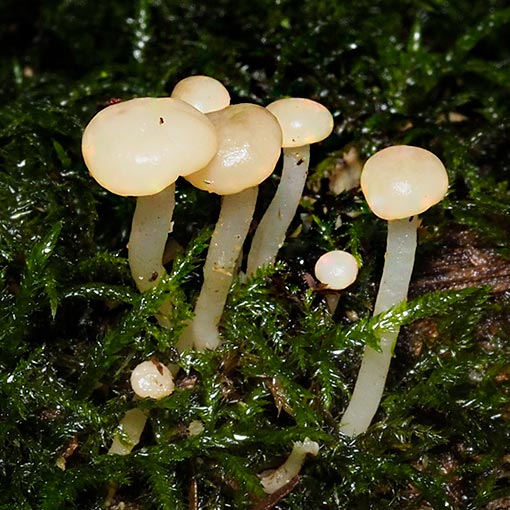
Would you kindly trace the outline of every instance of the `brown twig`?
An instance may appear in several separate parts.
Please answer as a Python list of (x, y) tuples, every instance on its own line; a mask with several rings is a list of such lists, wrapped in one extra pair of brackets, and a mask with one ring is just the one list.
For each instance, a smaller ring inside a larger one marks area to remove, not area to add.
[(265, 498), (258, 500), (255, 504), (250, 510), (269, 510), (271, 509), (294, 490), (295, 487), (300, 483), (301, 477), (297, 475), (288, 482), (288, 483), (273, 493)]

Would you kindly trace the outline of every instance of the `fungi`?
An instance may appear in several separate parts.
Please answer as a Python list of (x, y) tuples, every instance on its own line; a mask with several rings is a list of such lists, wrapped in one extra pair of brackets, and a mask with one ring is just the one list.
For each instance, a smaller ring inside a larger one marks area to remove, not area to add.
[[(149, 361), (142, 362), (133, 369), (130, 379), (131, 385), (138, 398), (152, 398), (158, 400), (170, 395), (174, 390), (175, 386), (173, 376), (167, 367), (154, 358)], [(147, 416), (145, 412), (136, 408), (127, 411), (119, 424), (108, 453), (112, 454), (125, 455), (129, 454), (139, 441), (145, 427)]]
[(268, 110), (275, 115), (281, 125), (283, 136), (282, 146), (283, 150), (283, 165), (280, 183), (274, 197), (259, 224), (253, 238), (247, 264), (247, 275), (251, 276), (262, 266), (274, 264), (278, 251), (284, 243), (286, 231), (295, 215), (304, 187), (309, 165), (310, 144), (318, 142), (328, 137), (333, 128), (333, 118), (329, 110), (322, 105), (309, 99), (297, 98), (287, 98), (278, 100), (267, 106)]
[(112, 105), (97, 113), (85, 128), (82, 140), (82, 154), (92, 177), (102, 186), (113, 193), (124, 196), (136, 196), (137, 200), (128, 247), (128, 258), (134, 280), (139, 290), (144, 292), (155, 286), (165, 272), (162, 263), (162, 256), (170, 228), (174, 204), (174, 184), (177, 178), (199, 170), (211, 160), (217, 149), (217, 136), (213, 126), (206, 116), (185, 102), (171, 98), (137, 98)]
[[(347, 252), (342, 250), (333, 250), (324, 254), (317, 260), (314, 270), (316, 278), (323, 284), (325, 289), (336, 291), (342, 290), (348, 287), (356, 280), (358, 272), (358, 265), (354, 256)], [(338, 304), (339, 294), (338, 292), (326, 294), (329, 311), (333, 314)]]
[(137, 365), (133, 370), (130, 379), (132, 388), (136, 395), (141, 398), (152, 398), (158, 400), (170, 395), (174, 390), (175, 386), (173, 377), (169, 369), (154, 358), (148, 361), (145, 361)]
[[(382, 277), (373, 313), (376, 315), (406, 300), (415, 255), (418, 220), (417, 216), (443, 199), (448, 187), (448, 178), (446, 170), (439, 158), (427, 150), (412, 146), (400, 145), (386, 148), (376, 153), (365, 163), (361, 176), (361, 187), (370, 208), (377, 216), (388, 221), (387, 247)], [(340, 431), (346, 435), (353, 437), (367, 430), (378, 408), (382, 395), (394, 348), (399, 331), (385, 332), (380, 338), (380, 351), (366, 345), (356, 384), (349, 404), (340, 424)]]
[(219, 217), (211, 239), (204, 268), (204, 282), (195, 306), (195, 315), (181, 337), (179, 347), (184, 348), (193, 344), (198, 349), (216, 349), (220, 342), (218, 327), (234, 275), (237, 262), (253, 216), (258, 192), (258, 184), (271, 174), (279, 158), (282, 136), (280, 127), (275, 117), (265, 108), (251, 104), (237, 104), (207, 115), (218, 132), (219, 148), (217, 154), (210, 163), (201, 170), (185, 178), (200, 189), (222, 195), (222, 203)]
[(319, 444), (307, 438), (302, 442), (298, 441), (294, 443), (291, 453), (285, 462), (275, 470), (260, 475), (264, 492), (268, 494), (273, 494), (287, 484), (298, 475), (304, 463), (307, 454), (317, 456), (319, 451)]
[(221, 82), (212, 77), (201, 75), (195, 75), (183, 79), (176, 84), (171, 94), (171, 97), (179, 99), (193, 106), (203, 113), (210, 113), (227, 107), (230, 103), (230, 96), (228, 91)]

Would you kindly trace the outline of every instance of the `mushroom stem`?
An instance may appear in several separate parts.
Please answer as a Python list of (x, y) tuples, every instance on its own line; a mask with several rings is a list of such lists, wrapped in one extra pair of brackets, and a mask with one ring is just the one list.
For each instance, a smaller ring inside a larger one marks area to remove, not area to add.
[[(367, 346), (364, 353), (359, 373), (350, 402), (340, 424), (340, 431), (348, 436), (353, 437), (367, 430), (379, 406), (399, 330), (383, 334), (380, 338), (380, 352)], [(418, 222), (418, 216), (408, 218), (388, 221), (387, 247), (385, 257), (385, 263), (378, 293), (374, 309), (374, 315), (381, 313), (406, 300), (410, 280), (414, 263)]]
[(161, 278), (166, 273), (162, 263), (162, 259), (170, 228), (175, 202), (175, 185), (172, 184), (162, 191), (154, 195), (137, 197), (136, 207), (132, 222), (132, 228), (128, 245), (128, 259), (132, 275), (139, 290), (144, 293), (154, 287)]
[(317, 456), (319, 452), (319, 444), (307, 438), (302, 442), (298, 441), (294, 443), (291, 453), (285, 462), (275, 470), (261, 477), (261, 482), (264, 491), (268, 494), (273, 494), (288, 483), (298, 475), (303, 465), (308, 454)]
[(139, 442), (147, 420), (147, 416), (142, 410), (135, 408), (127, 411), (118, 426), (118, 429), (115, 434), (110, 448), (108, 452), (109, 455), (117, 454), (118, 455), (128, 455)]
[(213, 349), (217, 348), (220, 343), (218, 327), (233, 279), (237, 262), (253, 216), (259, 187), (251, 187), (241, 192), (223, 196), (219, 218), (212, 236), (204, 268), (204, 282), (195, 307), (195, 316), (184, 332), (178, 344), (180, 349), (194, 345), (198, 350)]
[(296, 213), (304, 188), (309, 167), (310, 145), (306, 145), (298, 147), (283, 148), (283, 166), (281, 180), (274, 197), (261, 220), (253, 238), (247, 264), (247, 276), (251, 276), (262, 266), (274, 264), (279, 249), (283, 246), (286, 232)]

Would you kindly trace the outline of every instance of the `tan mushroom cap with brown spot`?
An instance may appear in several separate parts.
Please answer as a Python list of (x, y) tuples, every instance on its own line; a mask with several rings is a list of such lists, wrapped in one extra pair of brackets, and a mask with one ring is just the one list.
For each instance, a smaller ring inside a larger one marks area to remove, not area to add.
[(367, 160), (363, 168), (361, 176), (361, 187), (370, 208), (377, 216), (387, 220), (401, 219), (413, 216), (421, 213), (442, 200), (447, 191), (448, 185), (448, 177), (445, 167), (439, 158), (429, 151), (418, 147), (403, 145), (398, 145), (386, 148), (376, 153)]
[(266, 107), (269, 111), (275, 115), (281, 125), (283, 136), (282, 148), (289, 148), (298, 147), (318, 142), (329, 136), (333, 129), (334, 124), (333, 117), (329, 110), (321, 104), (309, 99), (303, 98), (285, 98), (273, 102)]
[(241, 103), (207, 115), (217, 130), (219, 143), (218, 152), (208, 165), (199, 171), (187, 176), (186, 179), (199, 189), (223, 195), (238, 193), (248, 188), (258, 185), (272, 173), (280, 155), (281, 149), (282, 134), (278, 121), (267, 109), (253, 104)]
[(176, 84), (170, 96), (179, 99), (190, 104), (203, 113), (210, 113), (227, 107), (230, 103), (230, 96), (228, 91), (222, 83), (214, 78), (203, 75), (195, 75), (183, 79)]
[(112, 105), (99, 112), (89, 123), (85, 129), (82, 140), (82, 151), (85, 162), (93, 178), (103, 187), (116, 194), (124, 196), (144, 196), (156, 194), (172, 184), (179, 176), (183, 176), (198, 170), (206, 165), (216, 153), (218, 142), (215, 128), (206, 116), (187, 103), (174, 98), (138, 98)]
[(151, 398), (159, 400), (171, 394), (174, 390), (175, 386), (173, 376), (167, 367), (154, 359), (149, 361), (145, 361), (137, 365), (133, 370), (130, 379), (131, 385), (136, 395), (142, 398)]

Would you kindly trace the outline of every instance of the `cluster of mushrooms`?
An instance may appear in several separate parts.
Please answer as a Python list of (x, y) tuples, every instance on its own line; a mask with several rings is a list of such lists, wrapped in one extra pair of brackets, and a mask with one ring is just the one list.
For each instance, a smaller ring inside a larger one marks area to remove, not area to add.
[[(222, 203), (219, 218), (211, 238), (205, 263), (203, 285), (195, 305), (194, 316), (177, 342), (177, 349), (216, 349), (221, 343), (219, 326), (230, 288), (239, 271), (239, 262), (255, 209), (259, 184), (272, 174), (283, 149), (283, 164), (280, 182), (274, 197), (255, 231), (246, 260), (246, 275), (249, 279), (259, 268), (274, 264), (303, 192), (309, 164), (310, 144), (324, 140), (333, 130), (333, 117), (325, 107), (311, 99), (287, 98), (278, 100), (265, 107), (246, 103), (231, 105), (229, 93), (219, 81), (207, 76), (191, 76), (178, 83), (169, 97), (132, 99), (111, 105), (99, 112), (86, 127), (81, 144), (84, 160), (93, 178), (106, 189), (118, 195), (138, 197), (128, 247), (129, 264), (136, 285), (142, 293), (152, 289), (165, 274), (162, 259), (172, 221), (176, 180), (181, 176), (201, 190), (221, 195)], [(376, 315), (405, 300), (413, 266), (419, 214), (441, 200), (447, 191), (448, 179), (444, 166), (434, 154), (418, 147), (399, 145), (381, 150), (366, 161), (361, 176), (361, 187), (370, 208), (379, 217), (389, 222), (385, 264), (374, 311)], [(379, 351), (366, 347), (352, 397), (340, 424), (340, 431), (351, 438), (366, 431), (379, 405), (398, 332), (382, 335)], [(139, 398), (165, 398), (174, 391), (173, 373), (168, 367), (154, 359), (140, 363), (131, 374), (132, 389)], [(325, 288), (334, 290), (343, 289), (355, 281), (358, 270), (357, 260), (345, 251), (337, 250), (325, 254), (316, 262), (315, 275)], [(306, 439), (303, 443), (296, 443), (287, 463), (274, 472), (262, 477), (263, 488), (269, 493), (276, 491), (298, 472), (306, 453), (318, 454), (318, 445)], [(133, 408), (121, 419), (122, 434), (116, 435), (109, 453), (127, 454), (138, 441), (147, 418), (142, 411)], [(168, 312), (173, 305), (170, 300), (161, 307), (158, 319), (162, 327), (169, 327)], [(200, 423), (190, 424), (190, 434), (201, 433)], [(337, 299), (333, 293), (327, 304), (334, 311)]]

